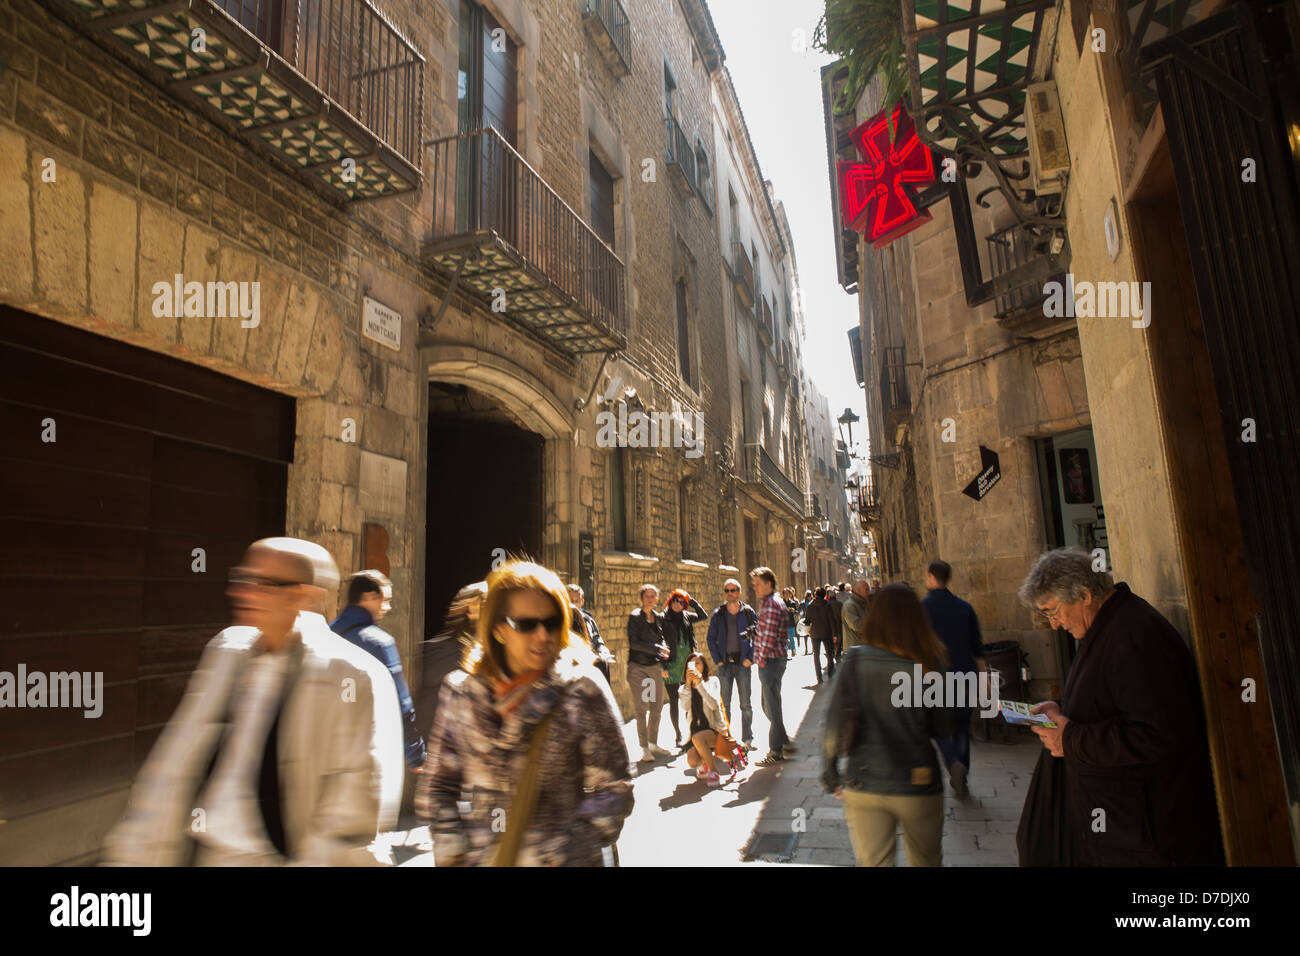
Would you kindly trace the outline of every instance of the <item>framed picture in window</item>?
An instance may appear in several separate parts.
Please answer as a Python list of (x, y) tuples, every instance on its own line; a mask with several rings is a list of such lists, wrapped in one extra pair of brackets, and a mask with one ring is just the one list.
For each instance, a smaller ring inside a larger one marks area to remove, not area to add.
[(1067, 505), (1090, 504), (1094, 502), (1095, 496), (1090, 454), (1086, 448), (1064, 448), (1059, 450), (1060, 476), (1062, 484), (1064, 501)]

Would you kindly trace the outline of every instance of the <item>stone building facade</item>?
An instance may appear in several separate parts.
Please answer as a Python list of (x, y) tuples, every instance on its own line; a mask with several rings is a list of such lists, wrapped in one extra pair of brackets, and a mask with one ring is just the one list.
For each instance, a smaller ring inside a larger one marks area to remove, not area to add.
[(824, 518), (828, 523), (827, 531), (808, 548), (809, 586), (851, 580), (858, 572), (856, 554), (862, 534), (857, 518), (850, 515), (845, 493), (850, 459), (837, 430), (837, 422), (827, 399), (812, 381), (805, 381), (803, 399), (808, 450), (807, 454), (810, 503), (814, 522)]
[[(1016, 180), (990, 192), (963, 167), (949, 194), (929, 207), (935, 219), (878, 253), (844, 258), (841, 277), (860, 283), (871, 308), (894, 287), (921, 334), (888, 342), (905, 346), (909, 424), (884, 430), (903, 462), (912, 443), (917, 486), (931, 485), (935, 529), (919, 514), (920, 548), (974, 547), (987, 559), (965, 569), (976, 610), (1029, 642), (1035, 679), (1053, 663), (1028, 612), (1009, 600), (1021, 555), (1046, 545), (1078, 543), (1106, 557), (1106, 567), (1162, 612), (1186, 638), (1199, 668), (1227, 860), (1239, 864), (1292, 864), (1300, 845), (1299, 692), (1296, 679), (1293, 537), (1275, 518), (1296, 509), (1296, 444), (1288, 431), (1254, 426), (1289, 419), (1292, 403), (1281, 399), (1300, 359), (1293, 333), (1300, 297), (1290, 263), (1300, 253), (1293, 148), (1300, 25), (1290, 4), (1225, 1), (1176, 5), (1147, 0), (1125, 4), (1064, 0), (1035, 9), (1009, 8), (970, 27), (964, 3), (900, 7), (914, 114), (929, 143), (983, 165), (1018, 138), (995, 162)], [(924, 556), (893, 545), (900, 485), (908, 485), (902, 468), (878, 478), (883, 564), (911, 577)], [(959, 491), (979, 470), (974, 438), (1000, 454), (1002, 478), (981, 503), (964, 500)], [(996, 196), (1016, 196), (1030, 245), (999, 259), (1010, 242)], [(867, 375), (893, 374), (876, 364), (878, 324), (863, 314), (862, 346)], [(977, 44), (984, 58), (972, 71), (939, 73), (936, 63), (955, 63)], [(987, 303), (964, 314), (944, 301), (973, 295)], [(1073, 642), (1057, 640), (1057, 675), (1068, 669)], [(944, 419), (955, 424), (954, 454), (942, 451)], [(867, 384), (868, 401), (890, 406), (876, 379)], [(922, 349), (918, 371), (909, 368), (914, 344)], [(1003, 311), (1020, 294), (1027, 307)], [(1040, 501), (1031, 488), (1036, 458)], [(893, 265), (911, 252), (899, 278)], [(1034, 695), (1051, 692), (1035, 680)]]
[[(1057, 637), (1036, 626), (1015, 595), (1032, 560), (1048, 545), (1080, 543), (1073, 524), (1067, 540), (1055, 543), (1042, 503), (1057, 492), (1042, 462), (1044, 442), (1070, 435), (1069, 445), (1087, 447), (1088, 401), (1077, 333), (1069, 322), (1023, 322), (1024, 312), (995, 302), (972, 308), (967, 304), (948, 202), (931, 206), (932, 220), (878, 250), (857, 238), (845, 245), (844, 256), (855, 260), (872, 480), (876, 494), (874, 536), (885, 581), (905, 581), (923, 593), (927, 564), (939, 557), (953, 566), (952, 590), (971, 602), (979, 616), (985, 642), (1017, 641), (1027, 658), (1036, 700), (1057, 694), (1062, 683)], [(976, 234), (991, 235), (1011, 223), (1011, 212), (995, 193), (976, 213)], [(981, 447), (997, 454), (1001, 480), (979, 501), (962, 492), (983, 470)], [(855, 116), (836, 118), (830, 136), (854, 127), (882, 110), (878, 82), (866, 93)], [(968, 186), (973, 195), (995, 184), (987, 172)], [(839, 153), (844, 160), (857, 157), (841, 135)], [(1095, 481), (1090, 499), (1101, 500)]]

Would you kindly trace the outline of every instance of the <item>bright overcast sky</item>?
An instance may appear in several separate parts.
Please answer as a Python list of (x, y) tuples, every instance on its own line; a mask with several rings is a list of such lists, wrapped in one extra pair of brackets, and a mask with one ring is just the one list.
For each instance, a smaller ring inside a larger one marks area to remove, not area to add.
[[(858, 324), (857, 300), (839, 286), (836, 272), (830, 190), (821, 99), (820, 68), (833, 58), (811, 49), (811, 37), (824, 8), (823, 0), (707, 0), (717, 29), (764, 177), (773, 183), (776, 197), (785, 204), (796, 252), (807, 333), (802, 352), (806, 374), (829, 400), (832, 417), (838, 417), (847, 406), (865, 418), (864, 394), (855, 381), (846, 330)], [(853, 438), (861, 451), (865, 433), (855, 427)], [(796, 52), (796, 30), (801, 31), (803, 53)]]

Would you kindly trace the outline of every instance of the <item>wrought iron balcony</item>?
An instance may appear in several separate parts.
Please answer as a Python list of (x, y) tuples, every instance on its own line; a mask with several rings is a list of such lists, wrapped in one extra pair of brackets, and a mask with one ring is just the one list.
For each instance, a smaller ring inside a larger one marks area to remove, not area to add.
[(419, 188), (425, 58), (366, 0), (50, 0), (72, 13), (81, 29), (102, 44), (126, 52), (164, 90), (191, 103), (259, 148), (275, 152), (311, 180), (319, 180), (336, 195), (349, 200), (388, 196)]
[(630, 74), (631, 54), (631, 36), (630, 21), (620, 0), (582, 0), (584, 25), (593, 42), (601, 52), (612, 72), (620, 78)]
[(882, 509), (875, 483), (872, 478), (866, 477), (857, 488), (857, 509), (862, 529), (867, 530), (880, 525), (882, 516)]
[(786, 507), (800, 520), (811, 516), (804, 493), (795, 482), (784, 474), (778, 465), (762, 446), (754, 446), (747, 449), (747, 461), (746, 478), (748, 482), (766, 492), (769, 498)]
[(732, 240), (732, 269), (735, 287), (746, 309), (754, 306), (755, 294), (753, 266), (744, 245), (738, 240)]
[(882, 414), (884, 419), (886, 432), (892, 436), (897, 436), (898, 432), (910, 423), (912, 411), (906, 376), (905, 359), (905, 347), (885, 347), (881, 368), (880, 381)]
[[(992, 276), (995, 279), (1031, 262), (1049, 255), (1050, 234), (1038, 236), (1018, 223), (985, 237)], [(1001, 326), (1019, 331), (1029, 331), (1045, 322), (1042, 308), (1045, 281), (1034, 281), (995, 298), (995, 312)], [(1064, 283), (1065, 276), (1063, 271), (1045, 280)], [(1047, 319), (1046, 325), (1061, 324), (1055, 319)]]
[(571, 354), (620, 350), (626, 346), (625, 265), (493, 127), (441, 138), (431, 144), (430, 188), (433, 195), (433, 231), (423, 250), (423, 260), (495, 305), (500, 301), (506, 316), (530, 332)]
[(669, 176), (682, 198), (688, 198), (697, 190), (696, 158), (689, 138), (674, 117), (668, 117), (665, 121), (667, 140), (667, 149), (666, 154)]

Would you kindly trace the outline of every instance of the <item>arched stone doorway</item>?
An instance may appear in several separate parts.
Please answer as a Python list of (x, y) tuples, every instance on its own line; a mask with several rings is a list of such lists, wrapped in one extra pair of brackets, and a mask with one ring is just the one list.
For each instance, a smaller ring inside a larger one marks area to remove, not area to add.
[(464, 347), (443, 347), (426, 352), (428, 378), (426, 488), (425, 634), (421, 721), (432, 717), (437, 686), (460, 657), (455, 642), (431, 642), (441, 630), (449, 602), (459, 588), (487, 575), (496, 552), (525, 552), (563, 576), (571, 574), (576, 543), (573, 534), (573, 427), (567, 405), (531, 372), (504, 356)]

